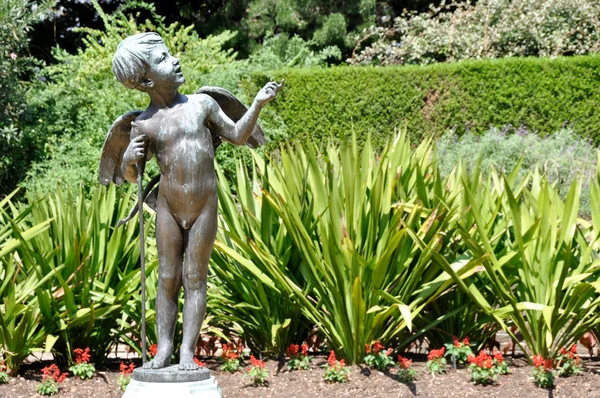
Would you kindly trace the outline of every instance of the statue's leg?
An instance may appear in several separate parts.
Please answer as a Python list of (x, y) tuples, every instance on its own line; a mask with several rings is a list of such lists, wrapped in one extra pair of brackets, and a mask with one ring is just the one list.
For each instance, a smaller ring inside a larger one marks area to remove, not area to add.
[(186, 240), (183, 282), (185, 293), (185, 299), (183, 313), (183, 338), (182, 342), (179, 368), (183, 370), (193, 370), (198, 368), (193, 359), (197, 342), (206, 310), (207, 279), (208, 265), (215, 239), (218, 225), (217, 214), (218, 201), (216, 193), (209, 198), (203, 208), (201, 213), (189, 230), (188, 239)]
[(159, 276), (156, 303), (156, 314), (158, 333), (157, 354), (151, 362), (147, 363), (145, 367), (157, 369), (169, 366), (173, 349), (173, 341), (175, 328), (178, 315), (178, 297), (181, 286), (182, 272), (184, 239), (182, 230), (169, 211), (164, 199), (159, 196), (157, 207), (156, 235), (159, 264)]

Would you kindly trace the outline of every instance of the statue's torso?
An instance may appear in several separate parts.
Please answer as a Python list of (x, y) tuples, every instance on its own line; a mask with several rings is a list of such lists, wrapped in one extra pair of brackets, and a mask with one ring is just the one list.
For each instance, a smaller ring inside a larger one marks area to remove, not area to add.
[(160, 195), (165, 199), (171, 213), (184, 228), (188, 228), (196, 219), (210, 195), (216, 195), (216, 178), (214, 168), (214, 152), (211, 134), (205, 124), (207, 117), (207, 108), (197, 96), (188, 96), (186, 100), (169, 109), (162, 109), (153, 114), (147, 119), (138, 122), (140, 133), (145, 134), (149, 138), (150, 148), (156, 157), (161, 172), (160, 189)]

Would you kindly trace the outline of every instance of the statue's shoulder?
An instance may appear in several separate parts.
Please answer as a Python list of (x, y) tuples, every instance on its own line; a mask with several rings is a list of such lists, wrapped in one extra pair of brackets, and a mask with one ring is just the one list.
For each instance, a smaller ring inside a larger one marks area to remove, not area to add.
[(215, 102), (213, 98), (210, 96), (206, 94), (202, 93), (194, 93), (196, 94), (191, 94), (187, 95), (188, 100), (194, 103), (201, 105), (206, 105), (211, 104)]

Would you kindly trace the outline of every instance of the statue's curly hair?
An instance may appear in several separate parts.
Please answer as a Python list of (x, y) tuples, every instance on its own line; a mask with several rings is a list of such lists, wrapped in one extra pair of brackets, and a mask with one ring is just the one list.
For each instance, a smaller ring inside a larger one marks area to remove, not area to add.
[(164, 43), (163, 39), (158, 33), (152, 32), (147, 32), (130, 36), (124, 39), (118, 46), (113, 58), (112, 65), (113, 72), (118, 80), (127, 88), (143, 90), (141, 84), (146, 75), (149, 64), (149, 58), (151, 50), (155, 45)]

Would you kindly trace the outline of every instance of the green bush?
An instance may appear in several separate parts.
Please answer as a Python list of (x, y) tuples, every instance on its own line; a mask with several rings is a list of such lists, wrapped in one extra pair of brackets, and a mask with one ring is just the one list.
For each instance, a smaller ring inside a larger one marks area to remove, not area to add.
[(349, 137), (353, 131), (363, 140), (367, 132), (371, 133), (375, 149), (381, 149), (395, 128), (406, 128), (415, 140), (432, 135), (437, 137), (453, 127), (459, 136), (468, 130), (479, 135), (496, 126), (524, 126), (543, 135), (560, 130), (568, 122), (577, 134), (600, 142), (600, 92), (597, 88), (600, 72), (600, 55), (549, 59), (531, 58), (516, 58), (497, 60), (467, 61), (453, 64), (375, 68), (339, 67), (323, 69), (288, 69), (265, 73), (255, 73), (251, 84), (246, 87), (250, 93), (270, 78), (277, 80), (286, 78), (286, 86), (278, 99), (271, 104), (273, 111), (284, 121), (288, 135), (301, 138), (308, 136), (318, 141), (331, 136), (338, 138)]

